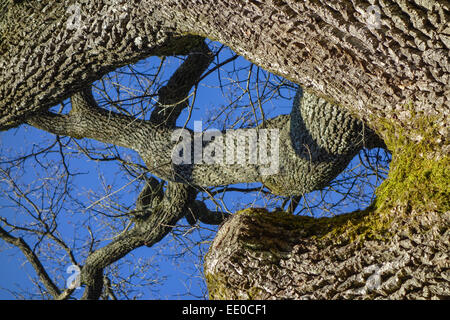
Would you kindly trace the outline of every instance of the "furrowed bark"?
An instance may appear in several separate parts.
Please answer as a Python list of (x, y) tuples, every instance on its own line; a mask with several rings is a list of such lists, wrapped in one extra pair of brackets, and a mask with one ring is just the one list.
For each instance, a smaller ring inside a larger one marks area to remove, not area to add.
[[(360, 118), (376, 125), (376, 119), (388, 118), (408, 128), (408, 104), (412, 102), (414, 111), (438, 114), (437, 123), (444, 124), (449, 108), (449, 29), (449, 1), (377, 1), (381, 16), (381, 28), (369, 28), (366, 11), (373, 4), (368, 1), (272, 1), (268, 2), (228, 0), (214, 1), (168, 1), (119, 2), (116, 7), (107, 1), (82, 1), (82, 26), (77, 31), (66, 29), (71, 14), (66, 10), (74, 1), (62, 3), (25, 1), (20, 4), (10, 4), (3, 16), (0, 79), (2, 79), (0, 106), (2, 127), (18, 124), (26, 114), (55, 104), (112, 69), (152, 54), (160, 54), (165, 50), (173, 53), (190, 43), (172, 45), (172, 40), (183, 34), (196, 34), (220, 41), (263, 68), (284, 76), (321, 95), (351, 110)], [(111, 13), (115, 7), (117, 14)]]
[(29, 115), (55, 105), (99, 79), (105, 74), (119, 67), (152, 55), (188, 54), (192, 48), (197, 46), (203, 41), (200, 37), (192, 36), (183, 37), (174, 29), (172, 21), (165, 19), (160, 11), (161, 7), (138, 1), (85, 1), (67, 0), (62, 2), (42, 1), (3, 2), (0, 13), (0, 119), (0, 127), (4, 129), (20, 124)]
[(433, 119), (419, 114), (411, 118), (411, 124), (417, 129), (413, 133), (423, 138), (419, 141), (412, 141), (406, 135), (410, 133), (389, 123), (384, 123), (387, 146), (393, 153), (389, 176), (377, 190), (375, 203), (365, 210), (335, 217), (315, 219), (311, 217), (297, 216), (282, 212), (270, 213), (265, 210), (249, 209), (236, 215), (225, 223), (215, 239), (205, 260), (205, 273), (211, 298), (220, 299), (450, 299), (450, 261), (448, 253), (450, 234), (450, 190), (448, 183), (450, 176), (450, 158), (442, 155), (443, 143), (436, 131), (441, 128), (434, 126)]
[[(310, 93), (299, 93), (294, 100), (291, 116), (281, 116), (267, 121), (262, 129), (271, 130), (267, 134), (251, 129), (230, 130), (219, 134), (213, 142), (202, 142), (203, 138), (196, 138), (192, 131), (185, 130), (183, 153), (188, 153), (187, 160), (180, 164), (175, 163), (173, 156), (179, 143), (174, 138), (182, 135), (175, 126), (175, 122), (180, 113), (187, 105), (186, 100), (190, 90), (197, 82), (211, 61), (211, 53), (204, 43), (193, 50), (185, 61), (172, 76), (167, 85), (160, 90), (159, 99), (149, 121), (145, 121), (99, 108), (89, 89), (83, 90), (71, 97), (72, 109), (66, 116), (44, 111), (27, 119), (29, 124), (52, 133), (79, 138), (88, 138), (129, 148), (138, 152), (147, 165), (150, 172), (165, 180), (205, 187), (239, 183), (262, 182), (275, 194), (284, 195), (300, 195), (323, 188), (341, 172), (362, 147), (384, 147), (383, 143), (373, 131), (367, 128), (347, 111)], [(212, 163), (205, 163), (204, 159), (207, 155), (207, 149), (222, 153), (220, 158), (213, 159)], [(266, 155), (262, 149), (264, 136), (267, 143)], [(196, 150), (196, 140), (200, 139), (201, 150)], [(253, 145), (260, 148), (252, 151), (248, 148)], [(195, 159), (199, 151), (203, 159)], [(230, 147), (233, 151), (231, 157), (227, 154)], [(251, 156), (257, 154), (258, 159), (250, 160)], [(246, 136), (249, 141), (239, 139)]]
[[(370, 229), (370, 215), (362, 213), (353, 213), (343, 217), (317, 219), (306, 217), (296, 217), (283, 213), (270, 213), (266, 211), (248, 210), (237, 214), (221, 228), (209, 251), (204, 268), (211, 299), (393, 299), (450, 299), (450, 266), (448, 252), (450, 233), (448, 228), (450, 223), (449, 216), (433, 212), (421, 213), (413, 212), (407, 217), (400, 214), (403, 208), (396, 208), (396, 213), (401, 215), (394, 218), (384, 232), (392, 234), (388, 238), (380, 239), (382, 234)], [(349, 241), (346, 231), (350, 233), (355, 224), (375, 232), (372, 239)], [(341, 230), (333, 233), (333, 227)]]
[[(104, 18), (110, 7), (105, 1), (83, 1), (83, 31), (67, 30), (67, 21), (72, 13), (65, 12), (73, 0), (64, 3), (27, 1), (0, 7), (0, 53), (0, 128), (4, 129), (21, 123), (31, 114), (56, 104), (116, 67), (153, 54), (181, 53), (192, 41), (180, 36), (198, 35), (220, 41), (256, 64), (302, 85), (309, 93), (333, 102), (363, 120), (386, 140), (396, 162), (388, 180), (379, 191), (376, 205), (366, 212), (333, 220), (292, 222), (299, 227), (291, 232), (284, 220), (267, 223), (268, 216), (232, 219), (225, 232), (219, 235), (207, 260), (206, 273), (212, 297), (239, 298), (350, 298), (448, 298), (448, 221), (449, 203), (448, 143), (449, 87), (450, 9), (448, 0), (378, 1), (244, 1), (234, 0), (205, 1), (172, 0), (131, 2), (122, 20)], [(380, 28), (368, 28), (366, 9), (377, 4), (381, 12)], [(379, 285), (371, 284), (379, 278)]]
[[(105, 290), (109, 295), (113, 295), (109, 288), (103, 288), (108, 282), (104, 272), (106, 267), (119, 260), (133, 250), (144, 245), (150, 247), (162, 240), (172, 229), (180, 219), (186, 216), (210, 224), (220, 224), (227, 215), (216, 212), (212, 212), (195, 200), (198, 191), (186, 184), (169, 183), (165, 191), (163, 189), (163, 182), (159, 182), (154, 178), (149, 178), (136, 202), (136, 210), (130, 212), (130, 216), (134, 221), (134, 225), (131, 229), (115, 237), (109, 244), (90, 253), (83, 265), (81, 271), (80, 280), (85, 289), (81, 299), (99, 299)], [(196, 83), (211, 61), (211, 56), (206, 47), (202, 43), (199, 47), (201, 54), (196, 51), (192, 54), (168, 82), (168, 88), (163, 87), (160, 91), (158, 108), (167, 116), (158, 120), (152, 117), (151, 121), (144, 122), (114, 113), (110, 113), (98, 107), (90, 89), (85, 89), (72, 96), (72, 109), (69, 114), (65, 115), (56, 114), (45, 111), (28, 119), (32, 123), (38, 127), (56, 134), (65, 134), (81, 137), (85, 136), (94, 137), (101, 141), (108, 142), (134, 149), (141, 150), (140, 136), (135, 136), (142, 133), (142, 127), (139, 123), (149, 124), (150, 128), (160, 132), (156, 128), (160, 127), (167, 131), (172, 128), (179, 113), (186, 105), (178, 101), (185, 101), (190, 90)], [(67, 289), (61, 295), (58, 289), (51, 281), (37, 258), (25, 251), (26, 258), (34, 265), (38, 262), (37, 272), (56, 299), (67, 299), (75, 289)], [(20, 240), (8, 235), (5, 240), (21, 244)], [(194, 72), (182, 72), (188, 70)]]
[[(314, 190), (318, 190), (329, 184), (348, 164), (355, 155), (364, 147), (384, 147), (383, 143), (372, 130), (365, 128), (362, 122), (355, 119), (351, 114), (328, 102), (307, 92), (301, 99), (299, 94), (294, 101), (291, 116), (282, 116), (266, 121), (259, 131), (251, 128), (225, 131), (210, 142), (202, 142), (203, 137), (198, 138), (190, 131), (183, 129), (187, 137), (183, 137), (182, 148), (188, 159), (178, 164), (174, 159), (174, 154), (180, 145), (175, 138), (182, 134), (176, 128), (134, 118), (99, 108), (90, 92), (85, 90), (72, 97), (72, 110), (66, 115), (44, 112), (28, 119), (29, 124), (52, 133), (79, 138), (89, 138), (129, 148), (137, 151), (145, 162), (150, 172), (165, 180), (202, 187), (216, 186), (239, 183), (262, 182), (275, 194), (288, 196), (304, 194)], [(206, 149), (221, 153), (221, 158), (215, 158), (210, 164), (205, 161), (208, 153)], [(179, 104), (174, 104), (175, 114), (179, 114)], [(200, 139), (200, 150), (196, 150), (196, 140)], [(267, 143), (266, 154), (260, 147)], [(234, 150), (231, 157), (227, 152), (230, 148)], [(203, 158), (198, 160), (196, 156), (199, 151)], [(250, 159), (256, 152), (259, 158)], [(239, 139), (249, 135), (248, 141)], [(253, 152), (250, 147), (258, 147)]]

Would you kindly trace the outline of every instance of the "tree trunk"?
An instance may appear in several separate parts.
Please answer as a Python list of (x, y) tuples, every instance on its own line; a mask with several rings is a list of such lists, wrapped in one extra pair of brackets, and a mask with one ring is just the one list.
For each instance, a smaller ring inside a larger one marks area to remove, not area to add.
[(17, 3), (11, 1), (1, 7), (0, 70), (0, 126), (4, 128), (19, 124), (27, 114), (56, 104), (116, 67), (132, 62), (150, 55), (187, 52), (193, 40), (181, 35), (196, 34), (218, 40), (261, 67), (285, 77), (351, 110), (360, 118), (375, 124), (379, 118), (395, 118), (396, 123), (408, 124), (406, 105), (412, 102), (416, 111), (439, 113), (442, 125), (449, 108), (449, 90), (450, 6), (448, 0), (418, 1), (377, 1), (380, 15), (380, 28), (372, 27), (366, 13), (371, 5), (369, 1), (243, 1), (238, 0), (202, 1), (180, 0), (150, 1), (80, 1), (68, 0), (63, 3), (48, 1), (28, 1)]
[(450, 47), (450, 3), (446, 0), (374, 1), (381, 14), (379, 28), (370, 26), (366, 12), (373, 1), (293, 1), (224, 0), (98, 1), (4, 1), (0, 2), (0, 128), (5, 129), (23, 123), (28, 116), (58, 103), (115, 68), (151, 55), (183, 54), (199, 44), (197, 35), (220, 41), (256, 64), (302, 85), (305, 89), (345, 108), (364, 121), (384, 138), (394, 157), (389, 178), (378, 191), (377, 201), (371, 209), (337, 218), (317, 220), (287, 217), (282, 214), (239, 214), (222, 227), (206, 259), (205, 270), (212, 298), (346, 298), (350, 297), (373, 298), (449, 298), (449, 190), (448, 129), (450, 65), (448, 52)]
[[(284, 213), (272, 213), (248, 210), (239, 214), (222, 227), (210, 250), (205, 263), (205, 273), (211, 299), (450, 299), (450, 277), (448, 253), (450, 235), (448, 229), (449, 217), (435, 212), (402, 212), (399, 217), (374, 216), (374, 212), (353, 213), (348, 216), (330, 219), (294, 218)], [(392, 209), (392, 214), (399, 214), (401, 208)], [(382, 229), (379, 224), (385, 224)]]
[(450, 239), (450, 161), (448, 156), (433, 156), (434, 150), (441, 150), (441, 145), (432, 143), (436, 132), (430, 120), (422, 116), (412, 121), (424, 139), (420, 142), (411, 142), (404, 136), (395, 136), (400, 130), (391, 131), (392, 139), (388, 140), (388, 147), (394, 152), (388, 179), (377, 190), (377, 198), (373, 205), (364, 211), (328, 218), (316, 218), (295, 216), (282, 212), (270, 213), (263, 209), (249, 209), (235, 215), (222, 226), (213, 242), (205, 260), (204, 270), (211, 298), (218, 299), (450, 299), (450, 261), (449, 257)]

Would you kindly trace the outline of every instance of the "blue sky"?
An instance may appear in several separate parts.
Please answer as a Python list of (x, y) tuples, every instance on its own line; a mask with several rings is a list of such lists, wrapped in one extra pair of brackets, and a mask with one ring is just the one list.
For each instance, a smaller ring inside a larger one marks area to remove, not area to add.
[[(65, 198), (60, 200), (58, 215), (59, 222), (58, 229), (64, 239), (78, 247), (82, 246), (89, 237), (88, 228), (96, 228), (101, 234), (107, 234), (108, 227), (102, 224), (99, 216), (93, 210), (101, 210), (101, 204), (90, 207), (95, 201), (92, 191), (108, 196), (108, 200), (113, 200), (132, 207), (138, 194), (138, 189), (130, 176), (125, 174), (117, 163), (92, 161), (81, 155), (73, 155), (76, 145), (67, 138), (61, 138), (60, 144), (52, 148), (53, 152), (45, 156), (38, 156), (25, 162), (22, 168), (13, 169), (12, 173), (17, 175), (17, 180), (31, 188), (44, 183), (46, 178), (61, 175), (59, 164), (62, 156), (69, 166), (70, 172), (74, 174), (72, 192), (76, 199)], [(127, 262), (120, 265), (117, 272), (118, 276), (125, 276), (138, 267), (142, 261), (148, 261), (146, 270), (148, 277), (145, 288), (138, 288), (143, 294), (136, 297), (142, 299), (199, 299), (205, 297), (205, 287), (202, 278), (201, 258), (208, 249), (208, 239), (212, 239), (217, 227), (201, 225), (192, 229), (183, 218), (174, 234), (168, 236), (160, 243), (151, 248), (139, 248), (126, 258)], [(261, 120), (261, 115), (253, 87), (253, 97), (243, 93), (249, 73), (248, 64), (242, 57), (223, 67), (221, 73), (214, 72), (202, 82), (198, 90), (188, 124), (188, 128), (193, 128), (193, 121), (203, 121), (203, 129), (210, 128), (223, 129), (224, 125), (236, 122), (250, 124), (254, 119)], [(371, 176), (357, 181), (352, 190), (369, 198), (362, 201), (341, 195), (344, 190), (335, 184), (327, 193), (316, 192), (305, 197), (297, 212), (304, 214), (314, 214), (324, 212), (322, 207), (314, 209), (316, 203), (325, 203), (319, 199), (325, 199), (331, 213), (349, 212), (367, 206), (373, 193), (373, 187), (382, 181), (376, 177)], [(33, 286), (28, 279), (36, 277), (34, 271), (28, 263), (24, 263), (23, 255), (0, 240), (0, 299), (15, 299), (8, 290), (22, 289), (29, 292)], [(13, 154), (25, 154), (56, 142), (54, 136), (28, 126), (0, 133), (0, 154), (3, 160)], [(247, 194), (228, 192), (223, 198), (217, 197), (217, 204), (207, 200), (208, 206), (224, 205), (232, 212), (250, 206), (281, 206), (280, 200), (265, 196), (257, 192)], [(289, 112), (294, 91), (283, 89), (280, 96), (262, 104), (266, 119)], [(16, 210), (6, 198), (4, 193), (0, 197), (0, 216), (16, 221), (26, 220), (24, 213)], [(58, 285), (63, 286), (69, 274), (65, 272), (70, 263), (62, 252), (56, 251), (62, 256), (58, 263), (53, 264)], [(130, 96), (142, 86), (122, 74), (120, 82), (129, 89), (122, 88), (121, 95)], [(137, 64), (136, 69), (143, 72), (159, 66), (160, 58), (153, 57)], [(171, 57), (163, 70), (162, 81), (168, 78), (182, 60)], [(358, 175), (365, 172), (358, 156), (352, 164), (352, 170), (337, 178), (337, 181), (346, 175)], [(267, 74), (254, 66), (251, 75), (252, 79), (262, 80)], [(45, 207), (45, 202), (42, 198), (44, 188), (40, 189), (31, 195)], [(118, 148), (118, 153), (140, 162), (133, 152)], [(233, 53), (227, 49), (223, 49), (218, 63), (232, 57)], [(184, 125), (190, 112), (185, 110), (179, 120), (179, 125)], [(9, 190), (7, 185), (0, 181), (0, 190)], [(217, 120), (208, 126), (207, 120), (216, 116)], [(235, 107), (229, 115), (230, 108), (221, 108), (231, 104)], [(113, 97), (114, 84), (107, 88)], [(85, 146), (101, 146), (95, 142), (90, 142)], [(82, 264), (83, 254), (77, 253), (77, 257)], [(267, 89), (261, 81), (260, 93)], [(58, 150), (60, 145), (64, 146), (62, 155)], [(273, 82), (279, 81), (276, 77), (270, 76)], [(59, 190), (61, 184), (48, 193)], [(101, 241), (98, 246), (104, 245), (107, 241)], [(221, 46), (216, 43), (212, 43), (217, 48)], [(137, 110), (140, 106), (131, 106)], [(0, 167), (7, 166), (3, 162)]]

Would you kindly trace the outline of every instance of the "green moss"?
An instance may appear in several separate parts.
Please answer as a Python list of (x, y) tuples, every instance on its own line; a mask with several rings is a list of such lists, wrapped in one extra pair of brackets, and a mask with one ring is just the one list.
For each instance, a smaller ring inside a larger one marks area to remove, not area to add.
[(251, 287), (247, 292), (249, 300), (255, 300), (259, 298), (261, 294), (262, 290), (261, 288), (255, 287)]
[(217, 273), (213, 275), (209, 273), (205, 273), (205, 278), (208, 289), (209, 295), (209, 300), (222, 300), (239, 299), (243, 299), (254, 300), (259, 298), (262, 291), (262, 289), (257, 287), (253, 287), (243, 290), (244, 293), (243, 296), (236, 296), (236, 288), (228, 288), (226, 279), (226, 275), (222, 273)]
[(319, 240), (323, 240), (325, 246), (330, 241), (339, 243), (365, 239), (381, 238), (382, 234), (382, 229), (389, 223), (389, 219), (382, 219), (374, 214), (375, 210), (374, 204), (365, 210), (331, 217), (316, 218), (305, 216), (297, 216), (283, 211), (269, 212), (264, 209), (246, 209), (237, 214), (245, 214), (254, 216), (258, 216), (258, 219), (262, 219), (267, 223), (271, 223), (283, 226), (283, 229), (296, 233), (299, 237), (306, 238), (310, 237)]
[(209, 297), (210, 300), (221, 300), (228, 299), (230, 292), (232, 295), (232, 291), (227, 290), (226, 283), (226, 279), (224, 274), (220, 273), (215, 273), (214, 275), (210, 273), (205, 273), (205, 278), (208, 289)]

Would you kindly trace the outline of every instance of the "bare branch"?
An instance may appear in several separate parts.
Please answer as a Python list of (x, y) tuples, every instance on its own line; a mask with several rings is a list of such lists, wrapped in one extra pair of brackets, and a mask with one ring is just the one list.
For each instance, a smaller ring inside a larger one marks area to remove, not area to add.
[(55, 299), (59, 297), (61, 293), (59, 289), (51, 279), (47, 273), (44, 267), (41, 263), (38, 257), (29, 246), (22, 238), (18, 238), (13, 236), (4, 229), (0, 227), (0, 236), (3, 240), (20, 249), (34, 269), (39, 278), (44, 285), (47, 290)]

